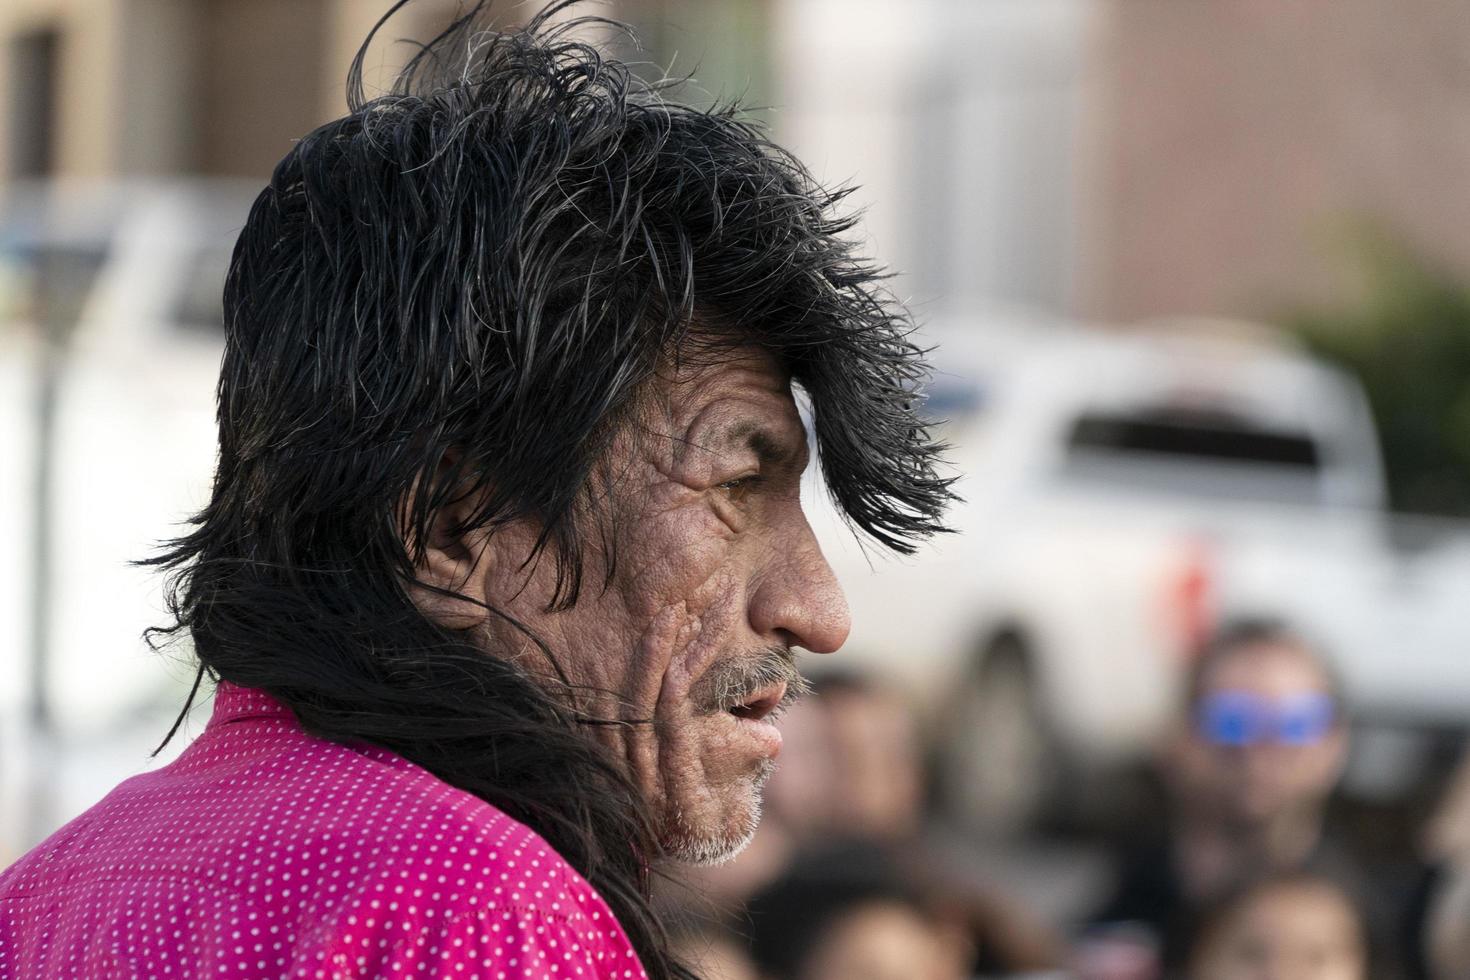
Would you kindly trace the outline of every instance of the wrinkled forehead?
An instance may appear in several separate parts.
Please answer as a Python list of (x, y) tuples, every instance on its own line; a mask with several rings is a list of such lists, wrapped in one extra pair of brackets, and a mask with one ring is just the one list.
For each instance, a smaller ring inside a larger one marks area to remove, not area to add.
[(758, 400), (791, 401), (792, 381), (789, 371), (776, 355), (757, 346), (730, 344), (713, 345), (698, 338), (692, 338), (674, 352), (662, 357), (657, 373), (660, 393), (676, 411), (687, 415), (698, 411), (701, 404), (717, 398), (746, 396)]
[(663, 359), (656, 374), (651, 395), (655, 410), (662, 414), (671, 433), (713, 449), (725, 444), (753, 446), (763, 454), (780, 455), (805, 450), (805, 431), (793, 392), (791, 374), (776, 356), (756, 346), (721, 345), (716, 347), (696, 342)]

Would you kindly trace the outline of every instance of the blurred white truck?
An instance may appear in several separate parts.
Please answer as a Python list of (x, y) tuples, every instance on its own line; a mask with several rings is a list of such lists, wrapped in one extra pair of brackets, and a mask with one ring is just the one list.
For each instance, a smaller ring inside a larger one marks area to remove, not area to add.
[(1007, 832), (1025, 823), (1063, 783), (1075, 789), (1143, 754), (1176, 715), (1184, 668), (1197, 642), (1212, 626), (1237, 617), (1277, 618), (1321, 647), (1343, 679), (1352, 716), (1364, 725), (1457, 730), (1470, 726), (1470, 523), (1390, 517), (1374, 428), (1365, 399), (1353, 379), (1302, 354), (1260, 328), (1197, 322), (1124, 332), (1032, 324), (939, 324), (934, 413), (945, 417), (963, 501), (951, 515), (956, 531), (907, 561), (865, 554), (828, 512), (816, 522), (826, 550), (849, 594), (855, 628), (841, 657), (909, 688), (934, 723), (942, 790), (955, 813), (982, 829)]

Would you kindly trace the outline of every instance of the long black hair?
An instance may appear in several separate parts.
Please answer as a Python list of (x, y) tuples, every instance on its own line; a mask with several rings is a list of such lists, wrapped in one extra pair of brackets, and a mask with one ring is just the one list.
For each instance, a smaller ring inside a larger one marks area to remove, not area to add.
[(854, 257), (832, 194), (730, 106), (691, 109), (575, 37), (588, 18), (565, 20), (560, 2), (515, 31), (485, 30), (479, 4), (419, 51), (387, 95), (364, 97), (360, 50), (348, 82), (350, 112), (296, 142), (254, 204), (235, 249), (225, 289), (226, 346), (218, 392), (219, 454), (212, 496), (193, 528), (153, 562), (173, 570), (170, 628), (191, 634), (202, 675), (265, 690), (289, 706), (309, 733), (382, 745), (532, 826), (605, 896), (653, 978), (683, 976), (648, 905), (648, 877), (659, 847), (645, 804), (625, 773), (583, 730), (589, 720), (470, 636), (443, 628), (421, 614), (408, 594), (428, 531), (447, 502), (484, 501), (453, 533), (528, 519), (543, 529), (536, 553), (556, 563), (555, 609), (577, 602), (586, 547), (597, 547), (611, 569), (611, 534), (588, 503), (595, 467), (660, 357), (678, 349), (693, 323), (719, 324), (732, 341), (770, 350), (808, 393), (826, 483), (851, 522), (881, 543), (903, 551), (937, 528), (949, 491), (915, 406), (925, 367), (903, 314), (881, 290), (879, 271)]

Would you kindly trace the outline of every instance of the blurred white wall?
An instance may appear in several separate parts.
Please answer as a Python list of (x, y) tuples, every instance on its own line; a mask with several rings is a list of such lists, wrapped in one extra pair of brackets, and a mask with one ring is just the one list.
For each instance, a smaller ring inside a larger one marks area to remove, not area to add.
[(894, 289), (924, 314), (973, 311), (1000, 303), (1065, 309), (1071, 300), (1079, 185), (1079, 118), (1085, 94), (1085, 51), (1094, 5), (1090, 0), (992, 0), (964, 3), (944, 0), (789, 0), (775, 4), (773, 27), (778, 111), (772, 116), (778, 136), (826, 182), (860, 184), (851, 202), (866, 211), (864, 230), (874, 253), (900, 273)]

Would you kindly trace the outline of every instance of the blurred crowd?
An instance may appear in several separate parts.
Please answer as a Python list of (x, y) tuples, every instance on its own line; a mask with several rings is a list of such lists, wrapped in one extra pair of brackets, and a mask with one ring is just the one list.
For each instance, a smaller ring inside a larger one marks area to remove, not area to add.
[[(897, 688), (851, 672), (819, 675), (814, 693), (785, 717), (782, 765), (768, 786), (766, 814), (757, 837), (737, 860), (664, 882), (662, 900), (683, 955), (712, 980), (956, 980), (979, 977), (1072, 977), (1087, 980), (1447, 980), (1470, 974), (1470, 767), (1432, 788), (1436, 806), (1397, 813), (1397, 820), (1354, 820), (1338, 788), (1352, 747), (1353, 717), (1325, 652), (1314, 649), (1282, 623), (1232, 623), (1212, 636), (1190, 663), (1175, 723), (1157, 745), (1124, 819), (1068, 831), (1105, 856), (1106, 879), (1073, 914), (1054, 915), (956, 856), (956, 819), (936, 803), (923, 720)], [(974, 849), (1046, 848), (1044, 837), (968, 843)]]

